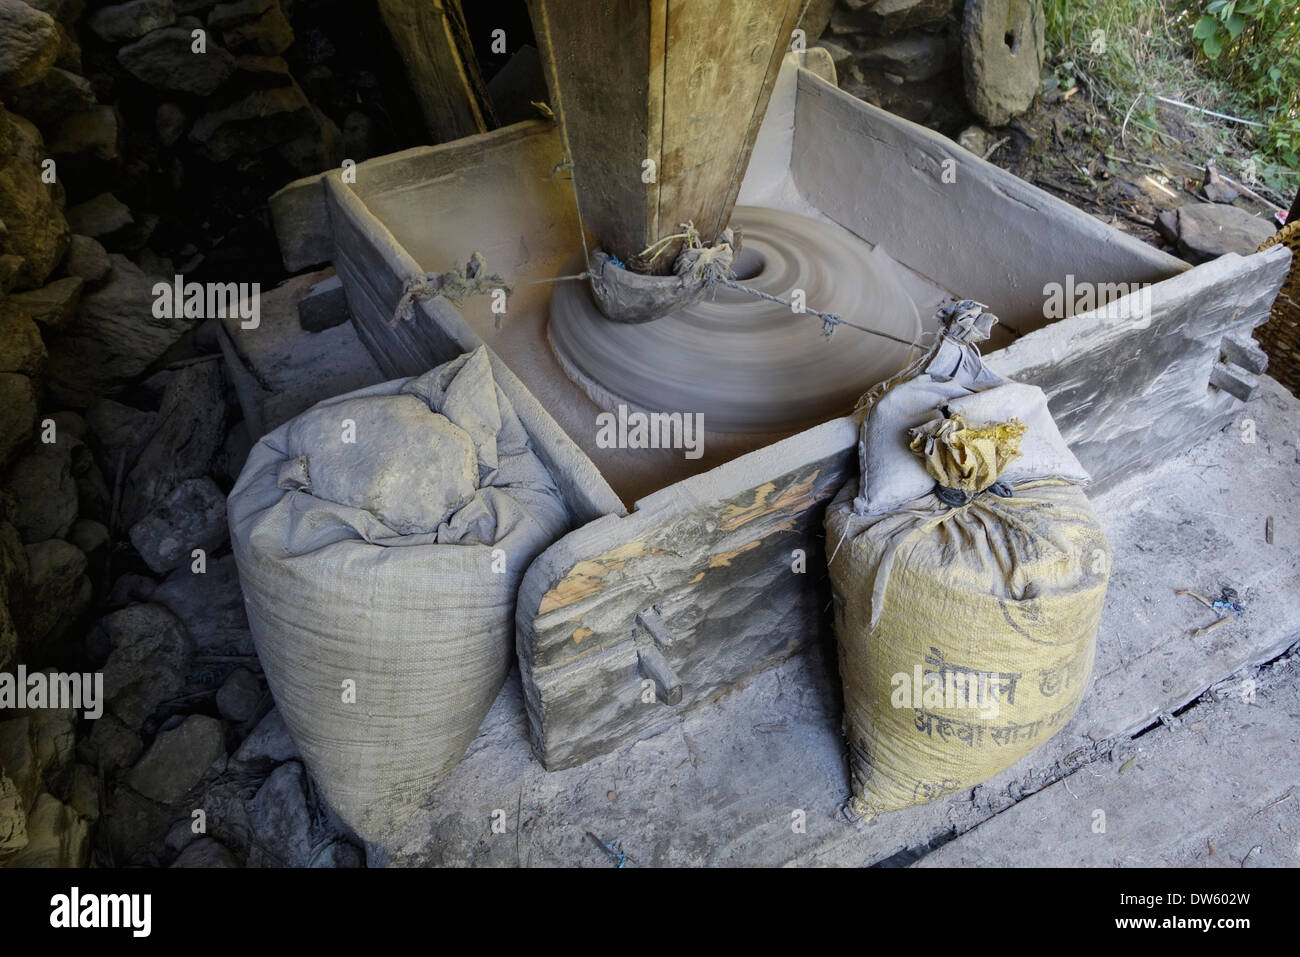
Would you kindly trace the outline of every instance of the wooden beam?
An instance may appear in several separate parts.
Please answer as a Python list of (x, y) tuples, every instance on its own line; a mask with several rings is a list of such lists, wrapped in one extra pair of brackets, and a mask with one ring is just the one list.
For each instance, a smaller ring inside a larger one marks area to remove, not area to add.
[(403, 60), (409, 78), (420, 104), (431, 141), (437, 143), (485, 132), (497, 124), (470, 42), (460, 0), (377, 0), (381, 15)]
[(714, 240), (726, 228), (779, 67), (804, 4), (803, 0), (528, 0), (547, 78), (552, 108), (561, 121), (584, 223), (601, 246), (640, 272), (669, 273), (679, 242), (671, 245), (651, 263), (637, 255), (660, 238), (678, 232), (679, 223), (693, 222), (706, 242)]

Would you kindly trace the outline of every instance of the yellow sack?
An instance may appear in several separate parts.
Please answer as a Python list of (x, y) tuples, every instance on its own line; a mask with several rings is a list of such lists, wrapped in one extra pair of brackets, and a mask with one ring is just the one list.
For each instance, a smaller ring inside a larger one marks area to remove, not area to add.
[[(907, 445), (935, 483), (933, 491), (880, 514), (855, 507), (851, 482), (830, 505), (825, 519), (844, 700), (844, 722), (854, 794), (850, 810), (863, 817), (920, 804), (985, 781), (1041, 746), (1074, 716), (1089, 680), (1109, 572), (1109, 549), (1096, 514), (1078, 483), (1055, 479), (1027, 481), (1009, 487), (998, 479), (1018, 457), (1027, 428), (1018, 420), (971, 424), (945, 407), (925, 423), (907, 430)], [(1051, 443), (1061, 442), (1054, 425), (1039, 422)]]

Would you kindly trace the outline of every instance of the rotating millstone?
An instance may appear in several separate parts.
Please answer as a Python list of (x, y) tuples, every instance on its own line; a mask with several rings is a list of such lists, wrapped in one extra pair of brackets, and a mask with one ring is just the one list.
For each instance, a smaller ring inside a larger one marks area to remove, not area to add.
[(599, 407), (613, 412), (620, 403), (637, 410), (703, 414), (704, 428), (717, 432), (774, 433), (802, 427), (846, 413), (867, 389), (903, 368), (916, 353), (908, 344), (918, 342), (922, 330), (917, 308), (890, 271), (895, 267), (846, 230), (793, 213), (753, 207), (736, 207), (731, 222), (743, 230), (743, 248), (732, 268), (735, 280), (757, 291), (789, 301), (802, 290), (805, 306), (890, 335), (893, 339), (842, 326), (827, 340), (819, 318), (720, 284), (698, 301), (658, 320), (636, 324), (611, 322), (598, 309), (585, 282), (557, 283), (552, 297), (548, 337), (564, 371)]

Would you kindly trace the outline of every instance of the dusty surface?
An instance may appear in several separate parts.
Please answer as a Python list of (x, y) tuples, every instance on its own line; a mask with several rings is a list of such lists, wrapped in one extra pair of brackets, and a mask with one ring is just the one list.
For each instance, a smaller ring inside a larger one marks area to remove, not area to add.
[[(1092, 687), (1078, 716), (1047, 746), (985, 784), (929, 805), (890, 814), (857, 828), (837, 816), (848, 787), (839, 722), (838, 679), (822, 648), (791, 659), (659, 733), (569, 770), (546, 774), (530, 753), (518, 681), (511, 677), (461, 764), (387, 848), (369, 847), (370, 862), (409, 866), (433, 864), (618, 866), (675, 865), (904, 864), (998, 816), (1018, 810), (1018, 803), (1065, 778), (1074, 789), (1082, 774), (1102, 774), (1169, 735), (1199, 734), (1195, 717), (1173, 732), (1157, 725), (1226, 678), (1238, 683), (1300, 639), (1294, 607), (1300, 592), (1300, 535), (1292, 518), (1300, 491), (1293, 424), (1300, 404), (1266, 378), (1262, 397), (1246, 407), (1256, 441), (1229, 427), (1154, 471), (1138, 475), (1094, 500), (1112, 545), (1114, 563)], [(1261, 784), (1281, 780), (1268, 761), (1241, 761), (1234, 772), (1243, 781), (1231, 820), (1217, 808), (1223, 792), (1209, 780), (1223, 770), (1174, 757), (1164, 772), (1170, 789), (1207, 795), (1205, 804), (1187, 804), (1186, 818), (1244, 828), (1219, 840), (1260, 846), (1282, 803), (1251, 819), (1236, 813), (1249, 804), (1260, 810), (1286, 790)], [(1199, 637), (1188, 634), (1212, 621), (1215, 613), (1175, 589), (1215, 590), (1235, 586), (1247, 610), (1242, 616)], [(1257, 695), (1255, 709), (1273, 747), (1284, 746), (1295, 698), (1269, 692)], [(1133, 815), (1160, 815), (1164, 799), (1141, 787), (1115, 800), (1120, 823)], [(1149, 843), (1133, 841), (1111, 856), (1126, 864), (1162, 862)], [(1239, 751), (1256, 734), (1238, 723), (1240, 736), (1222, 745)], [(1273, 515), (1273, 544), (1264, 541), (1264, 518)], [(1254, 863), (1283, 863), (1260, 852)]]

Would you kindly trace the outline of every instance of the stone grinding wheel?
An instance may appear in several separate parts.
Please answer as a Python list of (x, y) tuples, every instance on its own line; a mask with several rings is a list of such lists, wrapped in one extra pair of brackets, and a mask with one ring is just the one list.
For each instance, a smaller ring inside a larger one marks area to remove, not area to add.
[[(620, 402), (632, 409), (703, 414), (704, 428), (714, 432), (775, 433), (807, 426), (847, 413), (866, 390), (903, 368), (918, 353), (907, 345), (840, 325), (830, 340), (823, 337), (821, 318), (723, 286), (670, 316), (639, 324), (614, 323), (600, 313), (585, 282), (561, 282), (552, 293), (548, 339), (565, 372), (602, 408), (613, 412)], [(738, 282), (788, 301), (796, 288), (805, 291), (806, 306), (917, 343), (922, 329), (916, 306), (891, 273), (895, 267), (846, 230), (792, 213), (753, 207), (736, 207), (731, 223), (743, 229), (743, 249), (733, 268)]]

